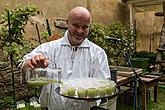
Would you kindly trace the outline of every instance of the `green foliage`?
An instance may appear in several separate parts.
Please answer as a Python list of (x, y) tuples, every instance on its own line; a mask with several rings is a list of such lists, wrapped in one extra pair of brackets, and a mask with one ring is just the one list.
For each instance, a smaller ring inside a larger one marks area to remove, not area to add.
[[(14, 107), (14, 100), (10, 97), (5, 97), (2, 99), (0, 99), (0, 109), (11, 107), (10, 108)], [(1, 108), (1, 107), (2, 107), (3, 108)]]
[[(107, 27), (107, 35), (112, 37), (121, 39), (121, 41), (116, 43), (115, 45), (115, 42), (114, 43), (110, 43), (111, 49), (111, 55), (115, 63), (116, 62), (118, 64), (123, 63), (121, 59), (125, 60), (124, 59), (123, 55), (126, 55), (126, 53), (130, 54), (127, 56), (130, 57), (136, 50), (135, 51), (135, 46), (137, 42), (136, 38), (137, 36), (137, 30), (133, 30), (135, 31), (133, 32), (129, 25), (124, 25), (119, 21), (115, 21)], [(116, 45), (117, 44), (117, 47)]]
[(134, 58), (138, 57), (143, 58), (149, 58), (149, 63), (150, 65), (154, 65), (156, 62), (157, 53), (145, 51), (138, 51), (140, 52), (136, 52), (130, 57)]
[(106, 43), (104, 39), (105, 33), (105, 28), (107, 28), (103, 25), (98, 23), (94, 23), (90, 26), (90, 30), (88, 39), (100, 46), (103, 47), (104, 47), (104, 46)]
[(110, 42), (107, 42), (105, 38), (104, 38), (106, 35), (106, 28), (108, 28), (104, 25), (99, 23), (93, 23), (92, 25), (91, 23), (90, 30), (90, 31), (88, 39), (98, 45), (104, 49), (107, 54), (108, 58), (109, 57), (109, 63), (113, 62), (113, 58), (112, 57), (110, 58), (109, 56), (111, 55), (111, 50), (112, 48), (110, 46)]
[(41, 110), (41, 107), (37, 107), (31, 106), (29, 103), (25, 103), (25, 107), (21, 108), (15, 108), (11, 110)]
[[(90, 31), (88, 39), (95, 43), (104, 49), (107, 54), (109, 61), (110, 65), (111, 64), (115, 62), (115, 63), (120, 64), (124, 61), (123, 54), (125, 54), (127, 51), (130, 55), (133, 54), (135, 51), (135, 45), (137, 40), (135, 39), (137, 35), (137, 31), (135, 30), (134, 34), (129, 26), (125, 26), (119, 21), (115, 21), (111, 24), (107, 26), (97, 23), (95, 23), (91, 24), (90, 29)], [(112, 37), (121, 39), (121, 42), (117, 42), (116, 45), (115, 42), (112, 42), (106, 41), (105, 36), (110, 36)], [(116, 46), (117, 43), (118, 46)], [(123, 60), (120, 59), (123, 58)]]
[[(7, 8), (6, 8), (4, 13), (1, 18), (3, 22), (0, 27), (0, 48), (4, 50), (8, 55), (11, 55), (11, 53), (14, 57), (14, 62), (17, 62), (19, 58), (19, 57), (23, 57), (17, 55), (22, 55), (22, 53), (26, 52), (30, 49), (31, 45), (30, 43), (26, 43), (24, 40), (23, 32), (24, 33), (25, 33), (24, 28), (27, 23), (28, 20), (30, 16), (34, 16), (36, 15), (38, 11), (36, 7), (31, 5), (32, 6), (19, 7), (14, 10)], [(10, 30), (9, 29), (9, 27), (8, 20), (9, 22), (8, 15), (10, 19)], [(9, 30), (10, 32), (10, 36), (9, 34)], [(27, 44), (29, 45), (24, 45)]]
[(46, 41), (47, 42), (49, 37), (49, 33), (46, 31), (45, 31), (41, 33), (42, 39)]
[(21, 108), (15, 108), (13, 99), (10, 97), (5, 97), (2, 99), (0, 99), (0, 110), (9, 110), (7, 109), (14, 110), (41, 110), (40, 106), (36, 107), (35, 107), (32, 105), (30, 105), (30, 102), (25, 102), (19, 103), (22, 104), (24, 103), (25, 105), (25, 107)]

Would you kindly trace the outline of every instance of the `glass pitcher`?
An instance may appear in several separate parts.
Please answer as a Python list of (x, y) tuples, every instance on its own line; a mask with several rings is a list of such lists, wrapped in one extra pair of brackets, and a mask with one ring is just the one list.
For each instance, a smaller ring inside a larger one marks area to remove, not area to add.
[(28, 84), (35, 86), (42, 86), (53, 83), (61, 83), (61, 69), (56, 67), (56, 64), (51, 61), (49, 61), (49, 64), (47, 68), (36, 68), (30, 71), (27, 71), (26, 74), (26, 79)]

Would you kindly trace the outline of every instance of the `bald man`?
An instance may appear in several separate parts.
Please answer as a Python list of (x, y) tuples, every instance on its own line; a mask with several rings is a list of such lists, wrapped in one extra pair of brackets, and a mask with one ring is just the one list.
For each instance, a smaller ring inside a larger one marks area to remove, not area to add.
[[(89, 31), (89, 26), (91, 22), (91, 16), (89, 12), (86, 8), (82, 7), (75, 7), (69, 13), (67, 21), (68, 29), (65, 33), (63, 37), (57, 40), (45, 43), (40, 45), (31, 52), (23, 57), (22, 70), (25, 74), (27, 70), (31, 70), (35, 68), (39, 68), (40, 67), (45, 68), (49, 66), (49, 61), (53, 62), (58, 66), (56, 67), (61, 68), (62, 78), (63, 80), (72, 78), (83, 78), (92, 77), (99, 78), (103, 79), (110, 78), (110, 72), (108, 64), (107, 56), (104, 50), (100, 47), (88, 40), (87, 38)], [(58, 86), (58, 84), (50, 84), (46, 86), (43, 86), (40, 96), (40, 100), (41, 106), (43, 109), (54, 110), (88, 110), (92, 107), (90, 106), (96, 103), (94, 102), (89, 102), (81, 100), (76, 100), (63, 97), (59, 95), (55, 92), (55, 90)]]

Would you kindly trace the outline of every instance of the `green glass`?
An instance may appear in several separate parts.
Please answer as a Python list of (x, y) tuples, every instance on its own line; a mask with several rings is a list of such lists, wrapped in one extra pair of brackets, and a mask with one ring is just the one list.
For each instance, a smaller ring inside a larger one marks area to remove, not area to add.
[(95, 88), (88, 88), (87, 91), (87, 97), (92, 98), (96, 97), (97, 93), (97, 89)]
[(86, 89), (84, 88), (80, 88), (77, 90), (78, 96), (79, 98), (83, 98), (86, 97)]
[(72, 87), (71, 87), (67, 89), (68, 96), (72, 96), (71, 97), (75, 96), (75, 93), (76, 89)]
[(106, 93), (106, 88), (104, 87), (99, 87), (97, 93), (98, 96), (101, 97), (105, 97)]

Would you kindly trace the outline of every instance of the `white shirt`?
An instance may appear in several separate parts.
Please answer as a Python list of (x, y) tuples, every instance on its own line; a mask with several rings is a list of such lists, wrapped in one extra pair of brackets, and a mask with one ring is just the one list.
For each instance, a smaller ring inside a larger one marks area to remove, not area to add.
[[(90, 41), (86, 38), (82, 43), (82, 44), (77, 47), (77, 49), (74, 47), (69, 43), (67, 35), (68, 31), (67, 30), (64, 36), (64, 37), (54, 41), (49, 42), (42, 44), (36, 48), (30, 53), (24, 56), (23, 60), (25, 61), (29, 59), (30, 59), (36, 55), (41, 54), (45, 55), (48, 59), (56, 64), (58, 68), (61, 68), (62, 72), (62, 79), (76, 78), (93, 77), (105, 79), (106, 78), (110, 78), (110, 72), (108, 64), (107, 56), (104, 50), (100, 47)], [(59, 85), (55, 84), (49, 84), (48, 86), (44, 86), (41, 93), (40, 98), (41, 106), (43, 107), (47, 107), (51, 110), (88, 110), (90, 107), (88, 102), (84, 101), (75, 100), (62, 97), (57, 94), (56, 93), (54, 89)], [(50, 88), (52, 89), (50, 93)]]

